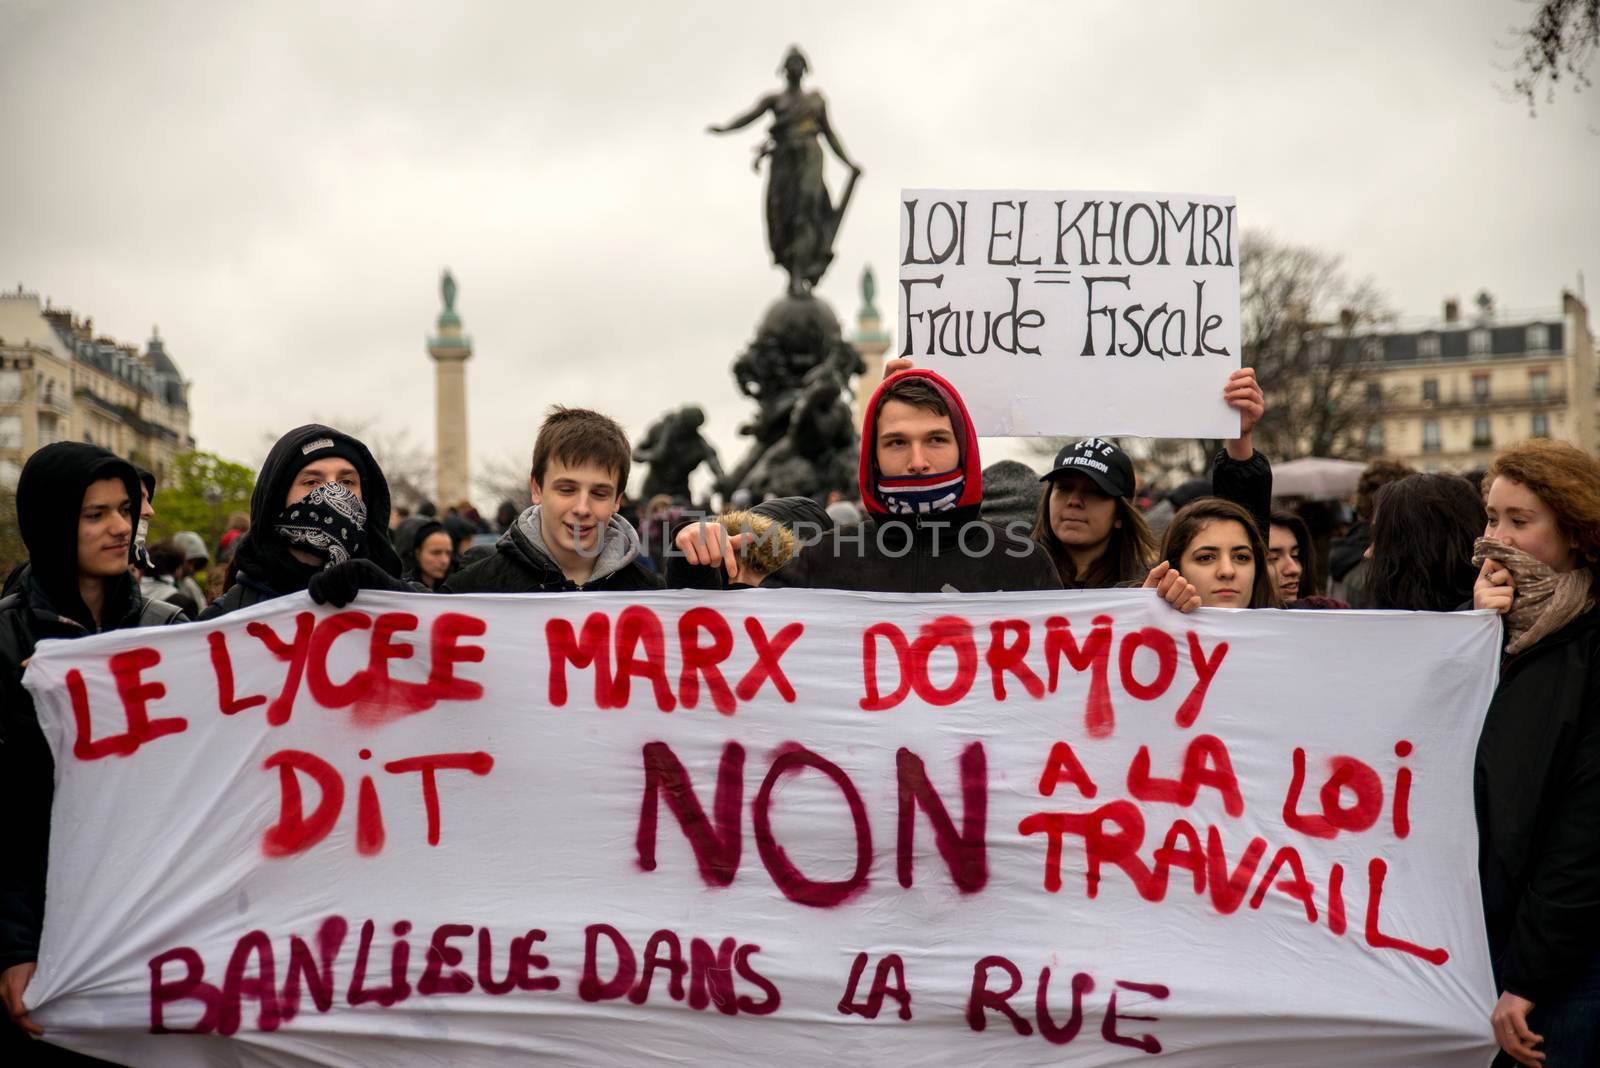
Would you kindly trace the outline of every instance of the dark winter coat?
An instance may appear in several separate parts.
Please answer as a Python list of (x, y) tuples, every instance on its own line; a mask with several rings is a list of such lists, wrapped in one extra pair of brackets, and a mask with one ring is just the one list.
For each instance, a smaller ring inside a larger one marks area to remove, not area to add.
[[(181, 622), (185, 619), (175, 605), (143, 598), (131, 578), (123, 577), (109, 585), (99, 627), (78, 594), (77, 531), (84, 491), (92, 481), (116, 477), (125, 483), (136, 516), (141, 489), (133, 466), (101, 448), (81, 443), (59, 443), (33, 454), (16, 490), (19, 524), (32, 564), (12, 594), (0, 600), (0, 810), (5, 818), (4, 862), (0, 864), (0, 970), (36, 959), (43, 921), (54, 764), (28, 691), (22, 686), (23, 662), (31, 658), (39, 640), (70, 638), (138, 626)], [(134, 547), (130, 532), (130, 564)]]
[(876, 424), (883, 385), (869, 402), (863, 428), (859, 474), (860, 491), (869, 516), (860, 526), (837, 528), (766, 580), (767, 588), (817, 588), (888, 592), (985, 592), (1061, 589), (1060, 577), (1047, 551), (1019, 528), (1011, 532), (979, 518), (984, 485), (977, 436), (959, 394), (939, 376), (920, 368), (901, 373), (925, 378), (941, 393), (950, 409), (965, 478), (962, 494), (953, 508), (914, 516), (892, 515), (877, 493)]
[(1596, 607), (1529, 649), (1506, 660), (1481, 735), (1476, 755), (1475, 794), (1480, 843), (1480, 878), (1491, 949), (1502, 965), (1501, 988), (1537, 1003), (1559, 997), (1600, 952), (1600, 607)]
[(320, 424), (307, 424), (285, 434), (274, 444), (258, 475), (251, 501), (249, 530), (236, 542), (225, 594), (201, 613), (201, 619), (209, 620), (265, 600), (305, 590), (312, 576), (322, 569), (319, 565), (308, 565), (296, 559), (275, 532), (276, 522), (285, 505), (290, 487), (305, 464), (304, 447), (320, 439), (331, 439), (350, 454), (361, 478), (361, 497), (368, 513), (365, 526), (366, 556), (397, 580), (402, 570), (400, 558), (390, 543), (387, 526), (390, 516), (390, 491), (382, 471), (364, 444), (355, 438)]
[[(774, 498), (754, 506), (746, 513), (730, 513), (735, 516), (753, 515), (774, 521), (796, 537), (798, 552), (803, 552), (805, 547), (831, 535), (835, 525), (825, 509), (808, 496)], [(701, 521), (696, 515), (679, 519), (670, 528), (667, 544), (669, 548), (665, 558), (665, 582), (669, 589), (726, 589), (749, 588), (737, 583), (729, 583), (724, 566), (691, 565), (674, 547), (676, 537), (683, 528)], [(740, 522), (723, 516), (707, 517), (708, 522), (720, 521), (725, 525), (731, 522), (737, 528)], [(734, 528), (729, 534), (738, 534), (739, 530)]]
[(1219, 448), (1213, 460), (1211, 478), (1213, 495), (1244, 507), (1253, 517), (1264, 540), (1270, 536), (1270, 522), (1273, 481), (1271, 463), (1260, 451), (1254, 451), (1248, 460), (1238, 461), (1230, 457), (1225, 448)]
[(590, 579), (580, 587), (568, 578), (545, 550), (539, 529), (538, 504), (526, 510), (496, 543), (494, 555), (449, 576), (439, 591), (445, 593), (514, 593), (576, 591), (635, 591), (663, 589), (663, 580), (642, 561), (638, 536), (632, 526), (615, 514), (607, 525), (602, 551)]
[(976, 503), (925, 516), (871, 516), (856, 527), (837, 528), (766, 580), (765, 588), (840, 589), (879, 592), (988, 592), (1062, 589), (1060, 577), (1046, 550), (1018, 527), (1012, 532), (981, 520)]

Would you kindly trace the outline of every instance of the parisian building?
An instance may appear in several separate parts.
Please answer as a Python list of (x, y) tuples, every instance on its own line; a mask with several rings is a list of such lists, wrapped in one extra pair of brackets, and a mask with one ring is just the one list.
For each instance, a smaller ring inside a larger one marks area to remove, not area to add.
[(1366, 385), (1366, 402), (1374, 417), (1367, 432), (1366, 453), (1398, 459), (1420, 470), (1465, 472), (1486, 466), (1498, 450), (1516, 441), (1540, 437), (1567, 440), (1593, 454), (1600, 439), (1596, 357), (1586, 304), (1576, 295), (1564, 291), (1559, 309), (1515, 314), (1498, 314), (1488, 293), (1481, 293), (1466, 317), (1456, 299), (1444, 300), (1440, 318), (1405, 330), (1370, 335), (1362, 340), (1363, 356), (1380, 368)]
[(53, 307), (19, 285), (15, 291), (0, 293), (0, 486), (14, 490), (23, 463), (37, 448), (63, 439), (97, 444), (154, 472), (163, 481), (178, 454), (193, 449), (187, 384), (155, 328), (142, 353), (137, 347), (95, 333), (92, 318), (77, 318), (70, 309)]

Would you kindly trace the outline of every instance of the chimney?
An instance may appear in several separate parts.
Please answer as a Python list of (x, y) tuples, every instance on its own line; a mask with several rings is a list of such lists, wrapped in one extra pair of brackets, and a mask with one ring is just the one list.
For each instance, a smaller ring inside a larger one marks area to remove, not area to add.
[(1458, 322), (1460, 317), (1460, 308), (1458, 299), (1453, 297), (1445, 299), (1443, 306), (1443, 319), (1445, 324), (1453, 324)]

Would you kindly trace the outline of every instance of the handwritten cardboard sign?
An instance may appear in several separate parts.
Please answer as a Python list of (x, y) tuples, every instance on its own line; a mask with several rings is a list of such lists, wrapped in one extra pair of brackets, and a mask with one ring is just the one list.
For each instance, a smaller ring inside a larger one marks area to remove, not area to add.
[(1230, 438), (1238, 435), (1238, 416), (1221, 401), (1228, 374), (1240, 367), (1238, 222), (1233, 198), (1176, 194), (917, 189), (901, 193), (900, 236), (899, 353), (946, 376), (960, 389), (981, 435), (1132, 435)]
[(753, 591), (718, 595), (363, 596), (342, 612), (285, 597), (216, 622), (43, 644), (25, 676), (57, 763), (46, 924), (29, 1003), (53, 1042), (134, 1065), (497, 1064), (836, 1063), (843, 1054), (879, 1063), (1125, 1064), (1147, 1056), (1180, 1066), (1487, 1063), (1492, 987), (1473, 864), (1472, 751), (1495, 679), (1498, 624), (1489, 616), (1203, 610), (1181, 617), (1143, 591), (935, 596)]

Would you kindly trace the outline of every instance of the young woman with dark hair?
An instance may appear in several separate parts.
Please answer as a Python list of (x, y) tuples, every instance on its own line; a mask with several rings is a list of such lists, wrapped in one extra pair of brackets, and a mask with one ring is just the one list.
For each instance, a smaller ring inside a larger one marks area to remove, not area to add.
[(1422, 611), (1453, 611), (1471, 600), (1477, 570), (1471, 562), (1474, 542), (1484, 529), (1484, 507), (1478, 495), (1466, 481), (1455, 475), (1413, 474), (1384, 486), (1376, 495), (1371, 523), (1371, 543), (1367, 551), (1369, 562), (1364, 588), (1369, 606), (1374, 608)]
[(1240, 505), (1218, 498), (1202, 498), (1182, 507), (1173, 517), (1161, 549), (1162, 559), (1193, 585), (1204, 607), (1260, 608), (1281, 607), (1271, 568), (1266, 563), (1267, 548), (1253, 517)]
[(1315, 551), (1308, 526), (1299, 516), (1287, 511), (1276, 511), (1271, 514), (1271, 521), (1267, 544), (1267, 561), (1281, 599), (1285, 606), (1293, 606), (1299, 598), (1317, 594)]
[(1503, 1053), (1495, 1064), (1600, 1064), (1600, 772), (1600, 461), (1570, 444), (1532, 440), (1508, 448), (1494, 460), (1484, 478), (1487, 520), (1474, 560), (1482, 565), (1473, 596), (1474, 607), (1504, 613), (1506, 641), (1500, 679), (1486, 716), (1476, 756), (1475, 797), (1479, 828), (1479, 871), (1495, 978), (1501, 993), (1490, 1020)]
[(1158, 544), (1143, 515), (1131, 499), (1136, 487), (1132, 462), (1116, 444), (1096, 437), (1062, 448), (1051, 471), (1042, 480), (1047, 484), (1036, 510), (1031, 537), (1048, 551), (1067, 589), (1099, 589), (1143, 583), (1156, 559)]
[(403, 580), (420, 584), (435, 592), (461, 566), (452, 535), (443, 523), (437, 520), (427, 520), (414, 530), (411, 547), (404, 553)]

